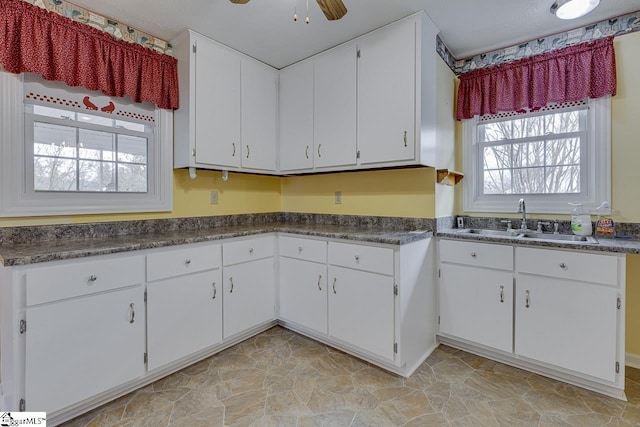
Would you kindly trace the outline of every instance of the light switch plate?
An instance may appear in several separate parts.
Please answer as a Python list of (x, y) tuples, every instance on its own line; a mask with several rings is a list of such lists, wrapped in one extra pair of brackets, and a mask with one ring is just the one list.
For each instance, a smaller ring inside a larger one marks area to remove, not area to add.
[(218, 204), (219, 196), (219, 195), (218, 191), (211, 191), (210, 196), (210, 204)]
[(342, 204), (342, 192), (340, 191), (336, 191), (335, 194), (335, 204)]

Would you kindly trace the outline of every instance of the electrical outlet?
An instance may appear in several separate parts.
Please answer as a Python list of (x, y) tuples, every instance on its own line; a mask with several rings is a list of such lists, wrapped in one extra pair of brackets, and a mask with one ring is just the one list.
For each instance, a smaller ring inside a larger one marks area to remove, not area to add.
[(219, 195), (218, 191), (211, 191), (210, 196), (210, 204), (218, 204)]
[(336, 191), (335, 194), (335, 204), (342, 204), (342, 192), (340, 191)]

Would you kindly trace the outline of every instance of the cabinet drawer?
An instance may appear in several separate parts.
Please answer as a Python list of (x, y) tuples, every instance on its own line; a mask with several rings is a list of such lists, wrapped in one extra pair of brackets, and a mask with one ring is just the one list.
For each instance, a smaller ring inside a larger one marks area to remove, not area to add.
[(203, 271), (220, 267), (221, 263), (221, 249), (220, 244), (207, 244), (203, 245), (191, 245), (178, 249), (173, 249), (151, 254), (147, 256), (147, 280), (152, 281), (192, 273)]
[(341, 243), (329, 242), (328, 254), (329, 264), (351, 268), (379, 274), (393, 275), (394, 271), (394, 254), (393, 249)]
[(279, 236), (279, 252), (281, 256), (322, 263), (326, 263), (327, 257), (327, 241), (306, 239), (284, 236)]
[(513, 270), (513, 247), (504, 245), (499, 245), (475, 242), (444, 240), (439, 241), (440, 261), (482, 267), (509, 270)]
[(145, 271), (144, 256), (129, 256), (120, 258), (103, 259), (94, 261), (77, 261), (61, 263), (55, 266), (37, 267), (27, 270), (25, 274), (26, 282), (26, 305), (28, 306), (110, 290), (121, 288), (145, 282)]
[(274, 236), (264, 236), (241, 241), (232, 242), (223, 244), (223, 262), (224, 266), (265, 258), (274, 256)]
[(618, 286), (618, 257), (609, 255), (569, 252), (571, 251), (525, 248), (517, 247), (516, 252), (516, 270), (520, 273), (527, 273), (552, 277)]

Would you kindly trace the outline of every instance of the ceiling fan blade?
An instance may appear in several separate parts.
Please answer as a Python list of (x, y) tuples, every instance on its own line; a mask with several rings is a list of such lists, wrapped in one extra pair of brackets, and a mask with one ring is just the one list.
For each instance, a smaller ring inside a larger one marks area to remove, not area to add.
[(231, 3), (238, 4), (245, 4), (249, 2), (251, 0), (230, 0)]
[(347, 9), (341, 0), (317, 0), (317, 2), (322, 11), (328, 20), (339, 20), (347, 13)]

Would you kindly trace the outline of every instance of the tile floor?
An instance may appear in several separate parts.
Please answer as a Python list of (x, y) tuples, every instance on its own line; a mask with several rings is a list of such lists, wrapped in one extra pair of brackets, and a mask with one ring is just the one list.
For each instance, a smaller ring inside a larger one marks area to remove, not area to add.
[(626, 388), (629, 402), (620, 401), (441, 345), (409, 379), (396, 376), (329, 347), (277, 326), (268, 331), (64, 424), (68, 427), (87, 426), (294, 426), (298, 427), (315, 426), (578, 426), (640, 426), (640, 370), (628, 368)]

